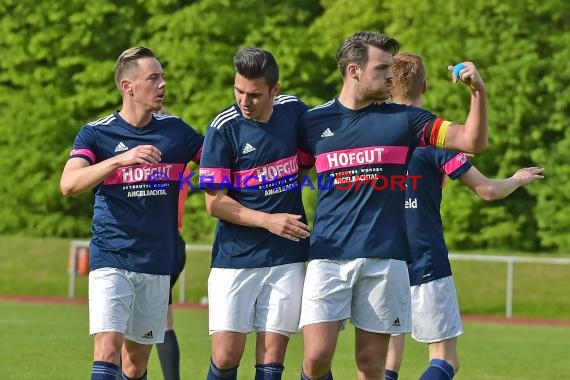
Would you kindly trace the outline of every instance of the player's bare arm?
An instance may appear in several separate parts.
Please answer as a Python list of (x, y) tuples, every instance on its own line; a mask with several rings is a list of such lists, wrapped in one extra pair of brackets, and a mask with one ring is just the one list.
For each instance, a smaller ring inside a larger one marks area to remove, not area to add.
[[(445, 137), (444, 148), (458, 150), (465, 152), (476, 153), (483, 151), (488, 145), (488, 130), (486, 96), (485, 86), (482, 78), (474, 64), (471, 62), (464, 62), (464, 67), (459, 73), (459, 78), (452, 74), (452, 80), (456, 82), (460, 81), (469, 86), (471, 93), (471, 101), (469, 114), (464, 125), (456, 124), (451, 124)], [(448, 69), (452, 72), (454, 67), (449, 65)]]
[(205, 200), (207, 212), (212, 216), (237, 224), (252, 227), (264, 228), (276, 235), (295, 241), (309, 237), (310, 233), (309, 227), (301, 221), (303, 216), (285, 213), (278, 213), (272, 214), (251, 209), (244, 206), (227, 195), (227, 189), (213, 190), (207, 189), (205, 192)]
[(520, 187), (527, 185), (533, 182), (544, 178), (543, 174), (544, 169), (540, 167), (528, 167), (519, 169), (513, 176), (505, 179), (490, 179), (486, 177), (475, 167), (471, 167), (469, 170), (459, 177), (460, 181), (467, 186), (481, 198), (486, 201), (491, 201), (504, 198)]
[(67, 196), (74, 195), (90, 190), (119, 168), (131, 165), (147, 165), (159, 163), (161, 159), (161, 153), (159, 149), (151, 145), (140, 145), (123, 153), (98, 163), (91, 165), (86, 159), (79, 157), (73, 157), (68, 160), (64, 168), (60, 182), (60, 188), (62, 193)]

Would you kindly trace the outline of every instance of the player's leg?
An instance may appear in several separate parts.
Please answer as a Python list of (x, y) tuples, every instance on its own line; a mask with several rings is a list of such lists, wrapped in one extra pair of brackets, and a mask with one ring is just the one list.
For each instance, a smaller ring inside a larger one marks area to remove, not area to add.
[(243, 333), (228, 331), (216, 331), (212, 333), (212, 352), (211, 361), (208, 373), (207, 380), (216, 380), (220, 379), (233, 380), (237, 379), (237, 370), (244, 352), (247, 334)]
[(303, 334), (304, 348), (302, 374), (301, 379), (305, 380), (314, 379), (331, 380), (333, 379), (331, 370), (334, 353), (337, 343), (339, 333), (344, 324), (343, 320), (330, 322), (312, 323), (303, 326)]
[(451, 379), (457, 372), (459, 368), (459, 360), (457, 354), (457, 337), (434, 343), (430, 343), (428, 346), (430, 363), (427, 368), (419, 379), (426, 380)]
[(257, 332), (256, 351), (256, 373), (255, 380), (281, 380), (284, 367), (285, 354), (290, 334), (298, 332), (304, 277), (305, 279), (305, 262), (275, 266), (269, 269), (269, 273), (263, 280), (261, 291), (258, 296), (255, 308), (254, 326)]
[(153, 345), (164, 341), (168, 303), (168, 297), (170, 285), (170, 276), (128, 272), (136, 295), (133, 300), (130, 319), (126, 328), (124, 349), (122, 357), (122, 367), (123, 377), (127, 379), (146, 379), (148, 361)]
[(126, 339), (124, 341), (122, 360), (122, 379), (131, 380), (147, 380), (147, 366), (152, 347), (152, 344), (143, 344)]
[(385, 380), (385, 362), (390, 336), (389, 334), (376, 333), (356, 328), (355, 331), (355, 359), (357, 367), (358, 380)]
[(397, 334), (390, 337), (386, 359), (385, 372), (385, 380), (397, 380), (401, 365), (403, 357), (404, 346), (405, 342), (405, 334)]
[(248, 268), (244, 269), (212, 268), (208, 279), (209, 321), (209, 328), (212, 339), (212, 355), (207, 380), (215, 380), (220, 379), (233, 380), (237, 378), (237, 370), (244, 351), (247, 334), (253, 330), (255, 306), (256, 300), (261, 288), (260, 284), (269, 269), (265, 268)]
[(94, 335), (94, 360), (92, 365), (91, 380), (116, 380), (118, 373), (120, 377), (120, 351), (123, 340), (123, 334), (116, 332), (101, 332)]
[(92, 380), (115, 380), (120, 372), (120, 361), (121, 351), (130, 311), (130, 307), (133, 297), (132, 287), (125, 271), (113, 268), (102, 268), (89, 272), (89, 314), (90, 334), (94, 336), (94, 361), (92, 367)]
[(430, 363), (420, 379), (425, 380), (452, 379), (459, 368), (459, 362), (456, 349), (458, 336), (463, 333), (456, 291), (452, 276), (450, 276), (411, 287), (412, 298), (413, 322), (412, 338), (420, 342), (428, 343)]
[(178, 240), (178, 264), (179, 262), (177, 273), (170, 278), (170, 287), (169, 302), (164, 342), (156, 345), (158, 355), (164, 379), (165, 380), (180, 380), (180, 350), (178, 340), (174, 328), (174, 319), (172, 309), (172, 289), (176, 283), (179, 276), (184, 268), (186, 260), (185, 246), (185, 242), (179, 233)]
[(180, 352), (178, 340), (174, 328), (172, 307), (169, 303), (168, 310), (166, 328), (164, 342), (156, 344), (157, 352), (159, 359), (164, 379), (165, 380), (180, 380)]
[(345, 322), (351, 315), (352, 289), (356, 275), (358, 260), (313, 260), (309, 262), (303, 290), (300, 326), (303, 330), (304, 348), (302, 374), (302, 379), (310, 379), (314, 378), (326, 380), (332, 379), (331, 367), (339, 333)]
[(255, 380), (281, 380), (284, 369), (284, 364), (283, 366), (287, 345), (289, 340), (289, 336), (273, 332), (258, 332), (256, 340), (256, 369)]
[(402, 334), (411, 330), (410, 294), (409, 280), (406, 263), (400, 260), (382, 259), (364, 259), (354, 290), (351, 319), (356, 328), (356, 361), (359, 380), (385, 379), (385, 365), (389, 342), (391, 334)]

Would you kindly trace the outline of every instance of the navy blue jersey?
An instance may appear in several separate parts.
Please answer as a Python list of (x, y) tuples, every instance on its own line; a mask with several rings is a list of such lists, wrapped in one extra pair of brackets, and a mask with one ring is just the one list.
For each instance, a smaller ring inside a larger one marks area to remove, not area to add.
[(430, 147), (416, 149), (409, 164), (408, 170), (410, 175), (421, 175), (414, 185), (410, 179), (407, 184), (405, 205), (407, 230), (412, 256), (412, 261), (408, 263), (408, 267), (411, 285), (417, 285), (452, 275), (448, 257), (448, 253), (444, 238), (440, 209), (443, 183), (446, 175), (455, 180), (472, 167), (464, 154)]
[(90, 253), (90, 270), (105, 267), (119, 268), (142, 273), (167, 275), (175, 273), (177, 264), (177, 245), (178, 239), (177, 218), (179, 183), (186, 164), (192, 160), (198, 162), (203, 138), (179, 118), (171, 115), (154, 114), (150, 123), (140, 129), (131, 125), (115, 113), (83, 126), (75, 139), (70, 157), (82, 157), (92, 165), (113, 157), (139, 145), (155, 145), (162, 153), (161, 162), (153, 165), (136, 165), (119, 168), (93, 189), (95, 198)]
[[(309, 108), (295, 97), (283, 95), (276, 97), (273, 106), (273, 112), (269, 121), (264, 123), (244, 118), (236, 103), (229, 107), (218, 115), (212, 122), (206, 132), (200, 171), (200, 182), (203, 187), (218, 188), (227, 188), (229, 196), (247, 208), (270, 213), (288, 213), (302, 215), (304, 224), (306, 219), (297, 180), (299, 167), (298, 150), (299, 129), (301, 117)], [(257, 268), (306, 261), (308, 248), (307, 238), (296, 242), (276, 235), (263, 228), (256, 228), (239, 225), (219, 219), (216, 229), (211, 267), (224, 268)]]
[(449, 123), (422, 109), (392, 103), (374, 104), (356, 111), (346, 108), (335, 99), (308, 111), (304, 118), (304, 131), (308, 146), (302, 148), (315, 154), (319, 191), (313, 232), (311, 236), (310, 259), (351, 259), (364, 257), (387, 258), (406, 260), (410, 258), (409, 247), (407, 242), (403, 204), (405, 193), (407, 163), (415, 146), (438, 141), (441, 125), (447, 127)]

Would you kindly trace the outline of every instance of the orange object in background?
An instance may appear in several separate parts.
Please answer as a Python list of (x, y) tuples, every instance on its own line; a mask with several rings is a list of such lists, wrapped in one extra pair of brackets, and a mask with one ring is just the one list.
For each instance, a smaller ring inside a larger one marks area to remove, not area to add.
[(70, 252), (69, 263), (69, 271), (75, 271), (76, 274), (81, 275), (89, 275), (89, 248), (84, 246), (80, 247), (76, 247), (72, 248)]

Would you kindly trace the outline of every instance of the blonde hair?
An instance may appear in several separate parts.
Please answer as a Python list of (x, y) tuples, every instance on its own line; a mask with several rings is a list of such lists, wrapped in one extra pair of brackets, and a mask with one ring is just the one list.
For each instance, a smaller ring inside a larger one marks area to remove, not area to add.
[(419, 55), (407, 52), (403, 52), (396, 54), (393, 58), (393, 64), (392, 68), (394, 77), (393, 81), (391, 94), (393, 99), (401, 101), (413, 101), (421, 97), (424, 90), (424, 83), (426, 79), (426, 72), (423, 60)]
[(149, 49), (145, 47), (132, 47), (122, 52), (116, 61), (114, 75), (115, 73), (115, 82), (118, 89), (120, 90), (120, 81), (126, 76), (130, 76), (134, 74), (138, 68), (138, 60), (144, 58), (156, 58), (155, 54)]

